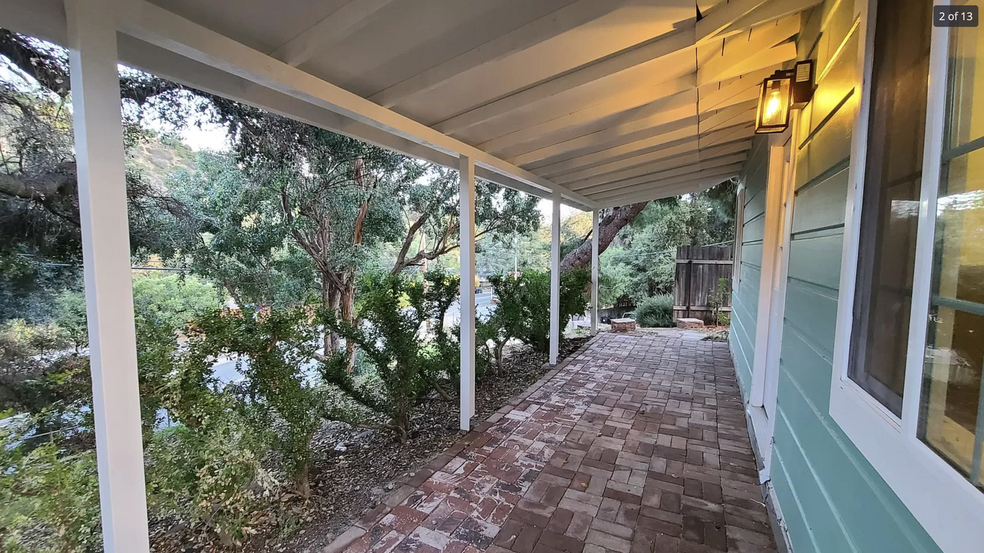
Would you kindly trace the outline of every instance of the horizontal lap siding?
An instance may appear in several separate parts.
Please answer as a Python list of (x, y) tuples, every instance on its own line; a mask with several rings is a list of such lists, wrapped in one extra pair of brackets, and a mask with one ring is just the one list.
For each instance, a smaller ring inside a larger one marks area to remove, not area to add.
[(934, 543), (828, 414), (846, 200), (849, 186), (850, 148), (854, 115), (859, 100), (854, 71), (858, 50), (858, 33), (855, 27), (854, 0), (828, 1), (813, 12), (801, 39), (811, 43), (799, 47), (818, 62), (817, 74), (822, 76), (812, 103), (802, 112), (797, 143), (796, 189), (792, 225), (771, 476), (776, 495), (795, 553), (880, 553), (939, 552)]
[(764, 137), (756, 137), (742, 180), (745, 190), (745, 203), (743, 211), (739, 281), (732, 294), (731, 333), (729, 338), (739, 380), (744, 394), (749, 392), (754, 361), (758, 302), (762, 260), (762, 243), (764, 235), (765, 205), (768, 164), (768, 140)]

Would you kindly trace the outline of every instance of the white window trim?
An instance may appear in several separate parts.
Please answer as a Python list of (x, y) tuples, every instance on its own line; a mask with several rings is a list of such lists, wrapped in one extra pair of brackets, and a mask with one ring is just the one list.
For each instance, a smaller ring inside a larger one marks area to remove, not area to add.
[[(796, 186), (794, 182), (798, 148), (797, 141), (802, 111), (797, 109), (790, 112), (790, 124), (788, 130), (780, 134), (769, 135), (768, 151), (768, 172), (765, 192), (766, 204), (761, 277), (759, 283), (759, 302), (757, 310), (755, 353), (752, 370), (752, 380), (746, 409), (753, 426), (757, 451), (761, 460), (760, 481), (765, 482), (770, 478), (777, 400), (777, 394), (767, 394), (768, 389), (776, 390), (780, 370), (778, 366), (782, 339), (782, 319), (773, 327), (772, 313), (775, 308), (785, 312), (786, 283), (788, 274), (789, 248)], [(785, 143), (790, 142), (790, 164), (785, 166)], [(784, 247), (782, 258), (777, 261), (775, 253), (781, 243)], [(775, 370), (769, 373), (769, 363), (775, 363)], [(777, 281), (781, 284), (777, 292), (775, 285)]]
[(980, 525), (984, 518), (984, 495), (916, 436), (927, 325), (936, 212), (935, 208), (939, 182), (948, 57), (948, 29), (933, 27), (926, 134), (917, 238), (913, 292), (902, 416), (897, 417), (846, 376), (849, 362), (859, 243), (860, 213), (867, 145), (875, 0), (855, 0), (855, 12), (860, 18), (858, 64), (861, 97), (854, 121), (849, 181), (852, 185), (847, 202), (830, 399), (830, 415), (945, 553), (980, 552)]

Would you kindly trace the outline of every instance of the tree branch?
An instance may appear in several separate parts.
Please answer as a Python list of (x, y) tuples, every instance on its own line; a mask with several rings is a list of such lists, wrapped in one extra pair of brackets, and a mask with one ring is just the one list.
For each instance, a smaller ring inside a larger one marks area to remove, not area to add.
[[(641, 202), (615, 208), (608, 213), (599, 223), (599, 255), (607, 249), (622, 228), (632, 222), (645, 208), (648, 202)], [(591, 263), (592, 249), (592, 242), (586, 239), (577, 248), (565, 255), (561, 263), (561, 271), (565, 272), (575, 269), (588, 267)]]

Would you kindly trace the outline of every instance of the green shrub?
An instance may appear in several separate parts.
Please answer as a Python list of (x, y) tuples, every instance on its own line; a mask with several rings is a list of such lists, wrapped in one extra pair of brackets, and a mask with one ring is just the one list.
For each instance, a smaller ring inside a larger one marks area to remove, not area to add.
[(719, 278), (715, 289), (710, 293), (708, 301), (709, 305), (712, 309), (712, 313), (715, 323), (722, 325), (730, 324), (730, 318), (727, 314), (722, 312), (721, 309), (725, 304), (730, 293), (730, 282), (728, 278)]
[[(261, 313), (245, 307), (237, 316), (217, 311), (197, 319), (192, 327), (189, 361), (180, 373), (186, 380), (181, 384), (184, 395), (184, 411), (195, 408), (187, 401), (209, 393), (200, 387), (208, 384), (211, 363), (220, 356), (228, 355), (236, 358), (237, 368), (246, 378), (244, 384), (247, 397), (261, 419), (255, 423), (276, 429), (271, 433), (274, 448), (280, 454), (286, 470), (293, 479), (297, 492), (304, 497), (310, 496), (309, 472), (311, 456), (311, 437), (323, 419), (325, 405), (323, 391), (312, 384), (305, 372), (306, 368), (313, 367), (317, 359), (320, 333), (305, 308), (275, 309)], [(202, 424), (201, 419), (189, 423)]]
[(477, 360), (481, 360), (481, 365), (489, 367), (493, 366), (498, 370), (502, 369), (503, 353), (506, 344), (513, 339), (523, 339), (529, 334), (528, 313), (525, 302), (526, 282), (521, 275), (517, 278), (511, 275), (495, 275), (489, 279), (499, 300), (495, 309), (485, 321), (478, 321), (476, 325), (476, 342), (478, 350)]
[(278, 484), (271, 474), (263, 469), (260, 462), (265, 453), (265, 438), (233, 411), (226, 411), (223, 415), (210, 418), (207, 424), (193, 429), (180, 425), (157, 432), (147, 447), (147, 483), (149, 507), (159, 515), (174, 515), (193, 524), (200, 524), (217, 533), (224, 546), (240, 545), (249, 535)]
[[(193, 277), (172, 274), (162, 275), (139, 276), (133, 279), (133, 294), (135, 318), (156, 325), (182, 331), (186, 324), (200, 314), (215, 310), (221, 306), (221, 298), (216, 288)], [(56, 299), (56, 323), (63, 333), (78, 350), (88, 345), (88, 332), (86, 318), (86, 306), (84, 292), (65, 289)]]
[(221, 307), (221, 298), (215, 287), (190, 276), (172, 274), (168, 275), (159, 275), (153, 274), (148, 276), (140, 276), (133, 279), (134, 310), (138, 318), (180, 330), (189, 322), (198, 316)]
[(657, 327), (673, 327), (673, 296), (670, 294), (660, 294), (642, 300), (637, 306), (635, 312), (635, 319), (640, 326), (652, 328)]
[[(515, 337), (543, 354), (549, 351), (550, 309), (550, 272), (527, 270), (516, 279), (501, 275), (490, 279), (500, 302), (490, 319), (494, 330), (485, 333), (485, 337), (495, 337), (500, 341)], [(590, 281), (590, 275), (586, 270), (578, 269), (562, 273), (560, 296), (560, 329), (565, 328), (573, 316), (584, 313), (589, 301), (585, 292)]]
[(323, 362), (322, 370), (325, 381), (336, 385), (346, 394), (365, 407), (387, 416), (389, 420), (381, 426), (393, 431), (402, 443), (409, 438), (411, 414), (419, 396), (432, 388), (437, 389), (446, 399), (450, 398), (437, 381), (440, 375), (453, 361), (432, 345), (421, 339), (421, 330), (429, 315), (440, 311), (440, 302), (433, 294), (445, 297), (437, 292), (425, 292), (422, 282), (414, 282), (400, 275), (384, 274), (370, 274), (361, 285), (359, 318), (367, 323), (357, 328), (339, 319), (330, 311), (322, 311), (321, 316), (326, 328), (355, 343), (375, 367), (377, 379), (368, 379), (358, 382), (348, 370), (345, 356), (337, 354)]
[(88, 346), (88, 336), (86, 306), (84, 294), (78, 291), (70, 290), (64, 290), (56, 297), (56, 323), (66, 334), (74, 346), (77, 352)]
[(460, 280), (458, 276), (449, 275), (442, 271), (429, 271), (424, 276), (425, 287), (423, 307), (426, 315), (433, 324), (434, 350), (433, 367), (427, 372), (447, 375), (450, 380), (457, 381), (460, 374), (460, 326), (446, 327), (446, 315), (451, 305), (457, 300), (460, 293)]
[(0, 511), (0, 545), (5, 552), (35, 551), (38, 542), (45, 544), (43, 550), (75, 553), (101, 551), (100, 512), (95, 451), (66, 455), (52, 440), (30, 450), (24, 446), (25, 435), (22, 430), (31, 429), (35, 425), (6, 421), (0, 430), (0, 497), (3, 507)]

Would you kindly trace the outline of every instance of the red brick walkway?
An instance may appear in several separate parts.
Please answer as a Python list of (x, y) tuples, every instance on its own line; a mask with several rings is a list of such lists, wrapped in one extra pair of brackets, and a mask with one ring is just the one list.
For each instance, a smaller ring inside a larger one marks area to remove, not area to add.
[(680, 552), (774, 552), (775, 546), (761, 492), (727, 344), (700, 340), (697, 333), (669, 330), (654, 334), (602, 334), (549, 375), (524, 399), (501, 410), (428, 466), (330, 546), (328, 551), (380, 551), (528, 553)]

